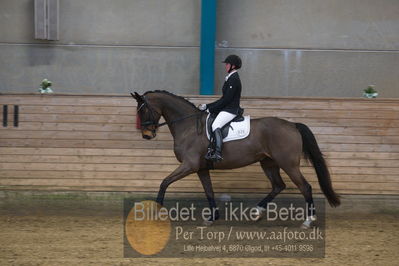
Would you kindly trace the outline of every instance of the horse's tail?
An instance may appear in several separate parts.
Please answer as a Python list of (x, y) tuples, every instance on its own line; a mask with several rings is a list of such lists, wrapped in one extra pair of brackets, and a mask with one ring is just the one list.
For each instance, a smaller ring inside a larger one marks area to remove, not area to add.
[(310, 160), (316, 172), (318, 179), (318, 181), (322, 191), (326, 197), (329, 203), (332, 207), (336, 207), (340, 205), (340, 197), (334, 191), (332, 187), (330, 175), (327, 165), (318, 145), (314, 135), (307, 125), (300, 123), (295, 123), (297, 129), (300, 133), (302, 137), (303, 152), (305, 159)]

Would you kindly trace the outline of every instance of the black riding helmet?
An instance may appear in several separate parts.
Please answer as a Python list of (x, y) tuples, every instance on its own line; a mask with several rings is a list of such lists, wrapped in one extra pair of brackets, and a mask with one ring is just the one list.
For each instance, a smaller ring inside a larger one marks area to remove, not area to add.
[(231, 55), (227, 56), (225, 60), (221, 63), (227, 63), (225, 64), (229, 63), (230, 65), (234, 65), (235, 67), (235, 69), (240, 69), (242, 65), (242, 62), (240, 57), (236, 55)]

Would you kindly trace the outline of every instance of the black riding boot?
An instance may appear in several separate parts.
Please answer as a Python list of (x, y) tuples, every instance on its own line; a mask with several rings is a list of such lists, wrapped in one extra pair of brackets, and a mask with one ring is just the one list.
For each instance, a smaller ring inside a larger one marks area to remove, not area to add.
[(205, 159), (208, 160), (212, 160), (215, 148), (215, 141), (214, 132), (212, 132), (212, 134), (210, 138), (210, 142), (208, 148), (206, 156), (205, 154)]
[(218, 128), (214, 131), (215, 145), (215, 150), (212, 156), (211, 155), (211, 160), (215, 162), (221, 161), (223, 159), (222, 156), (222, 149), (223, 141), (222, 132), (220, 128)]

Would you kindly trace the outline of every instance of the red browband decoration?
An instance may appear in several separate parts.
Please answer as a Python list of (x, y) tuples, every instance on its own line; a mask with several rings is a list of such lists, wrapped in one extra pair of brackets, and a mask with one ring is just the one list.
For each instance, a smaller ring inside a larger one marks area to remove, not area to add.
[(139, 115), (137, 112), (136, 117), (136, 129), (141, 129), (141, 120)]

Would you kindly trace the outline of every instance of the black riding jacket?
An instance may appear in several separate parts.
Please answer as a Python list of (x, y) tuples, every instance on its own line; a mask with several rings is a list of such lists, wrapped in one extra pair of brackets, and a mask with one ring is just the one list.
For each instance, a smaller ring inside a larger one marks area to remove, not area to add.
[(221, 98), (213, 103), (207, 104), (207, 107), (210, 113), (218, 113), (224, 111), (237, 115), (241, 113), (242, 109), (240, 107), (240, 100), (242, 87), (241, 86), (241, 82), (239, 76), (237, 72), (235, 72), (225, 81), (222, 90), (223, 94)]

